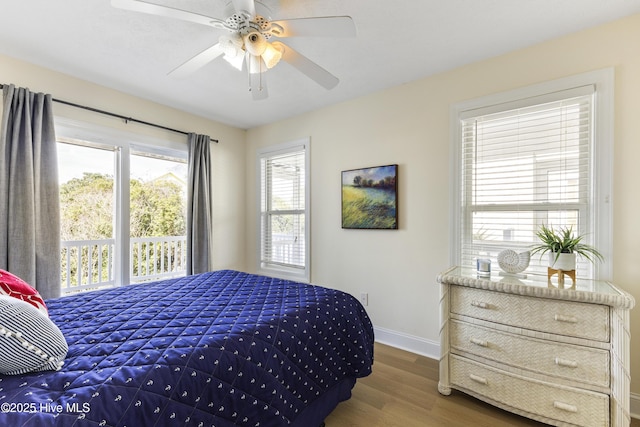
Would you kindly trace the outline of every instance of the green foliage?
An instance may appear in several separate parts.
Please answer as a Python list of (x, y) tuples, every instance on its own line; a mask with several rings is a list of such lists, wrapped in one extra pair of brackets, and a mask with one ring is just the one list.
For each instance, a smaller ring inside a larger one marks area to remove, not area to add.
[(563, 227), (556, 231), (551, 228), (543, 224), (535, 235), (540, 239), (541, 243), (533, 247), (531, 251), (531, 255), (540, 252), (541, 256), (545, 253), (550, 251), (556, 254), (556, 261), (561, 253), (575, 253), (583, 257), (592, 262), (596, 260), (602, 261), (604, 259), (600, 252), (592, 246), (581, 242), (584, 236), (575, 236), (571, 227)]
[[(61, 241), (113, 239), (114, 235), (114, 179), (110, 175), (94, 173), (85, 173), (82, 178), (76, 178), (60, 185), (61, 223)], [(168, 179), (151, 180), (147, 182), (135, 179), (130, 181), (130, 234), (132, 238), (145, 237), (182, 236), (186, 234), (186, 196), (182, 187), (177, 183)], [(64, 249), (62, 255), (62, 281), (66, 280), (66, 263), (69, 258), (69, 271), (72, 285), (78, 284), (78, 269), (80, 266), (80, 283), (89, 283), (87, 275), (89, 258), (91, 257), (93, 277), (89, 280), (94, 283), (107, 280), (109, 273), (107, 263), (109, 250), (106, 244), (101, 246), (83, 247), (81, 255), (75, 248), (69, 249), (69, 257)], [(134, 257), (132, 268), (134, 275), (138, 274), (138, 260), (145, 270), (151, 268), (147, 263), (153, 261), (157, 264), (162, 263), (159, 250), (151, 243), (149, 249), (144, 251), (142, 261)], [(166, 266), (174, 260), (165, 259), (174, 255), (164, 254)], [(77, 266), (79, 258), (83, 265)]]
[[(75, 178), (60, 186), (61, 218), (61, 240), (91, 240), (113, 238), (114, 186), (113, 176), (94, 173), (85, 173), (82, 178)], [(152, 237), (185, 235), (186, 229), (185, 213), (186, 209), (186, 199), (183, 190), (179, 184), (170, 180), (158, 180), (145, 182), (133, 179), (130, 183), (130, 237)]]
[(130, 218), (131, 237), (151, 237), (184, 235), (186, 231), (185, 213), (186, 206), (181, 187), (175, 182), (164, 180), (145, 182), (137, 180), (132, 180), (130, 186), (131, 197)]
[(61, 230), (61, 241), (78, 240), (91, 240), (113, 238), (113, 176), (94, 173), (85, 173), (82, 178), (75, 178), (65, 183), (60, 186)]

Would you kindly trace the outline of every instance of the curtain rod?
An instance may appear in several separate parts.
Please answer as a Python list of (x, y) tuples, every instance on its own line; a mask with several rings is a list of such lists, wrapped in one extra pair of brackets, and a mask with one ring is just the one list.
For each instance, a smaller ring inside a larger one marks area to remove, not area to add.
[[(58, 99), (52, 97), (52, 101), (77, 108), (86, 110), (121, 119), (125, 121), (125, 123), (129, 122), (133, 122), (157, 128), (185, 135), (187, 135), (190, 133), (184, 131), (144, 121), (103, 110), (63, 100)], [(0, 84), (0, 89), (4, 88), (5, 84)], [(211, 141), (218, 143), (219, 141), (211, 138)]]

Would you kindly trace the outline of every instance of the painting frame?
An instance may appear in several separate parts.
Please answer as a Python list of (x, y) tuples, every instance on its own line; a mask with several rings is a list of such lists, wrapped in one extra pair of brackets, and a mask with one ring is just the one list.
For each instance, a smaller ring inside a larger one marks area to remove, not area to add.
[(376, 166), (345, 170), (341, 172), (341, 217), (342, 229), (393, 230), (398, 230), (398, 164), (389, 164), (388, 165)]

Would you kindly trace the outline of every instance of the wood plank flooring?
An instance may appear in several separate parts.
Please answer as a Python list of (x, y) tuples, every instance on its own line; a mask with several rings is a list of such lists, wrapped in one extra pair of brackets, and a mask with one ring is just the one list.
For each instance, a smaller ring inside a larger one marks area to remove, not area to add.
[[(438, 361), (384, 345), (376, 342), (373, 373), (368, 377), (359, 379), (353, 390), (351, 399), (341, 403), (325, 421), (327, 427), (428, 427), (435, 426), (458, 427), (485, 427), (544, 426), (544, 424), (501, 410), (462, 393), (454, 390), (450, 396), (442, 396), (437, 392), (438, 375)], [(640, 420), (634, 418), (630, 427), (640, 427)]]

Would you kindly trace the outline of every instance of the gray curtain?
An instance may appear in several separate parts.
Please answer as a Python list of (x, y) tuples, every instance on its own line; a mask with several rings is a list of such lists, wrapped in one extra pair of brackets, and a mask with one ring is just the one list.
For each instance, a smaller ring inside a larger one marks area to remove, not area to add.
[(60, 293), (60, 220), (56, 141), (53, 120), (51, 95), (35, 94), (24, 88), (17, 88), (13, 85), (3, 85), (3, 110), (0, 134), (0, 268), (9, 271), (34, 286), (44, 299), (58, 297)]
[(212, 227), (211, 167), (210, 146), (211, 141), (209, 136), (190, 133), (188, 139), (189, 153), (187, 223), (187, 274), (196, 274), (211, 270), (211, 247), (210, 243)]

